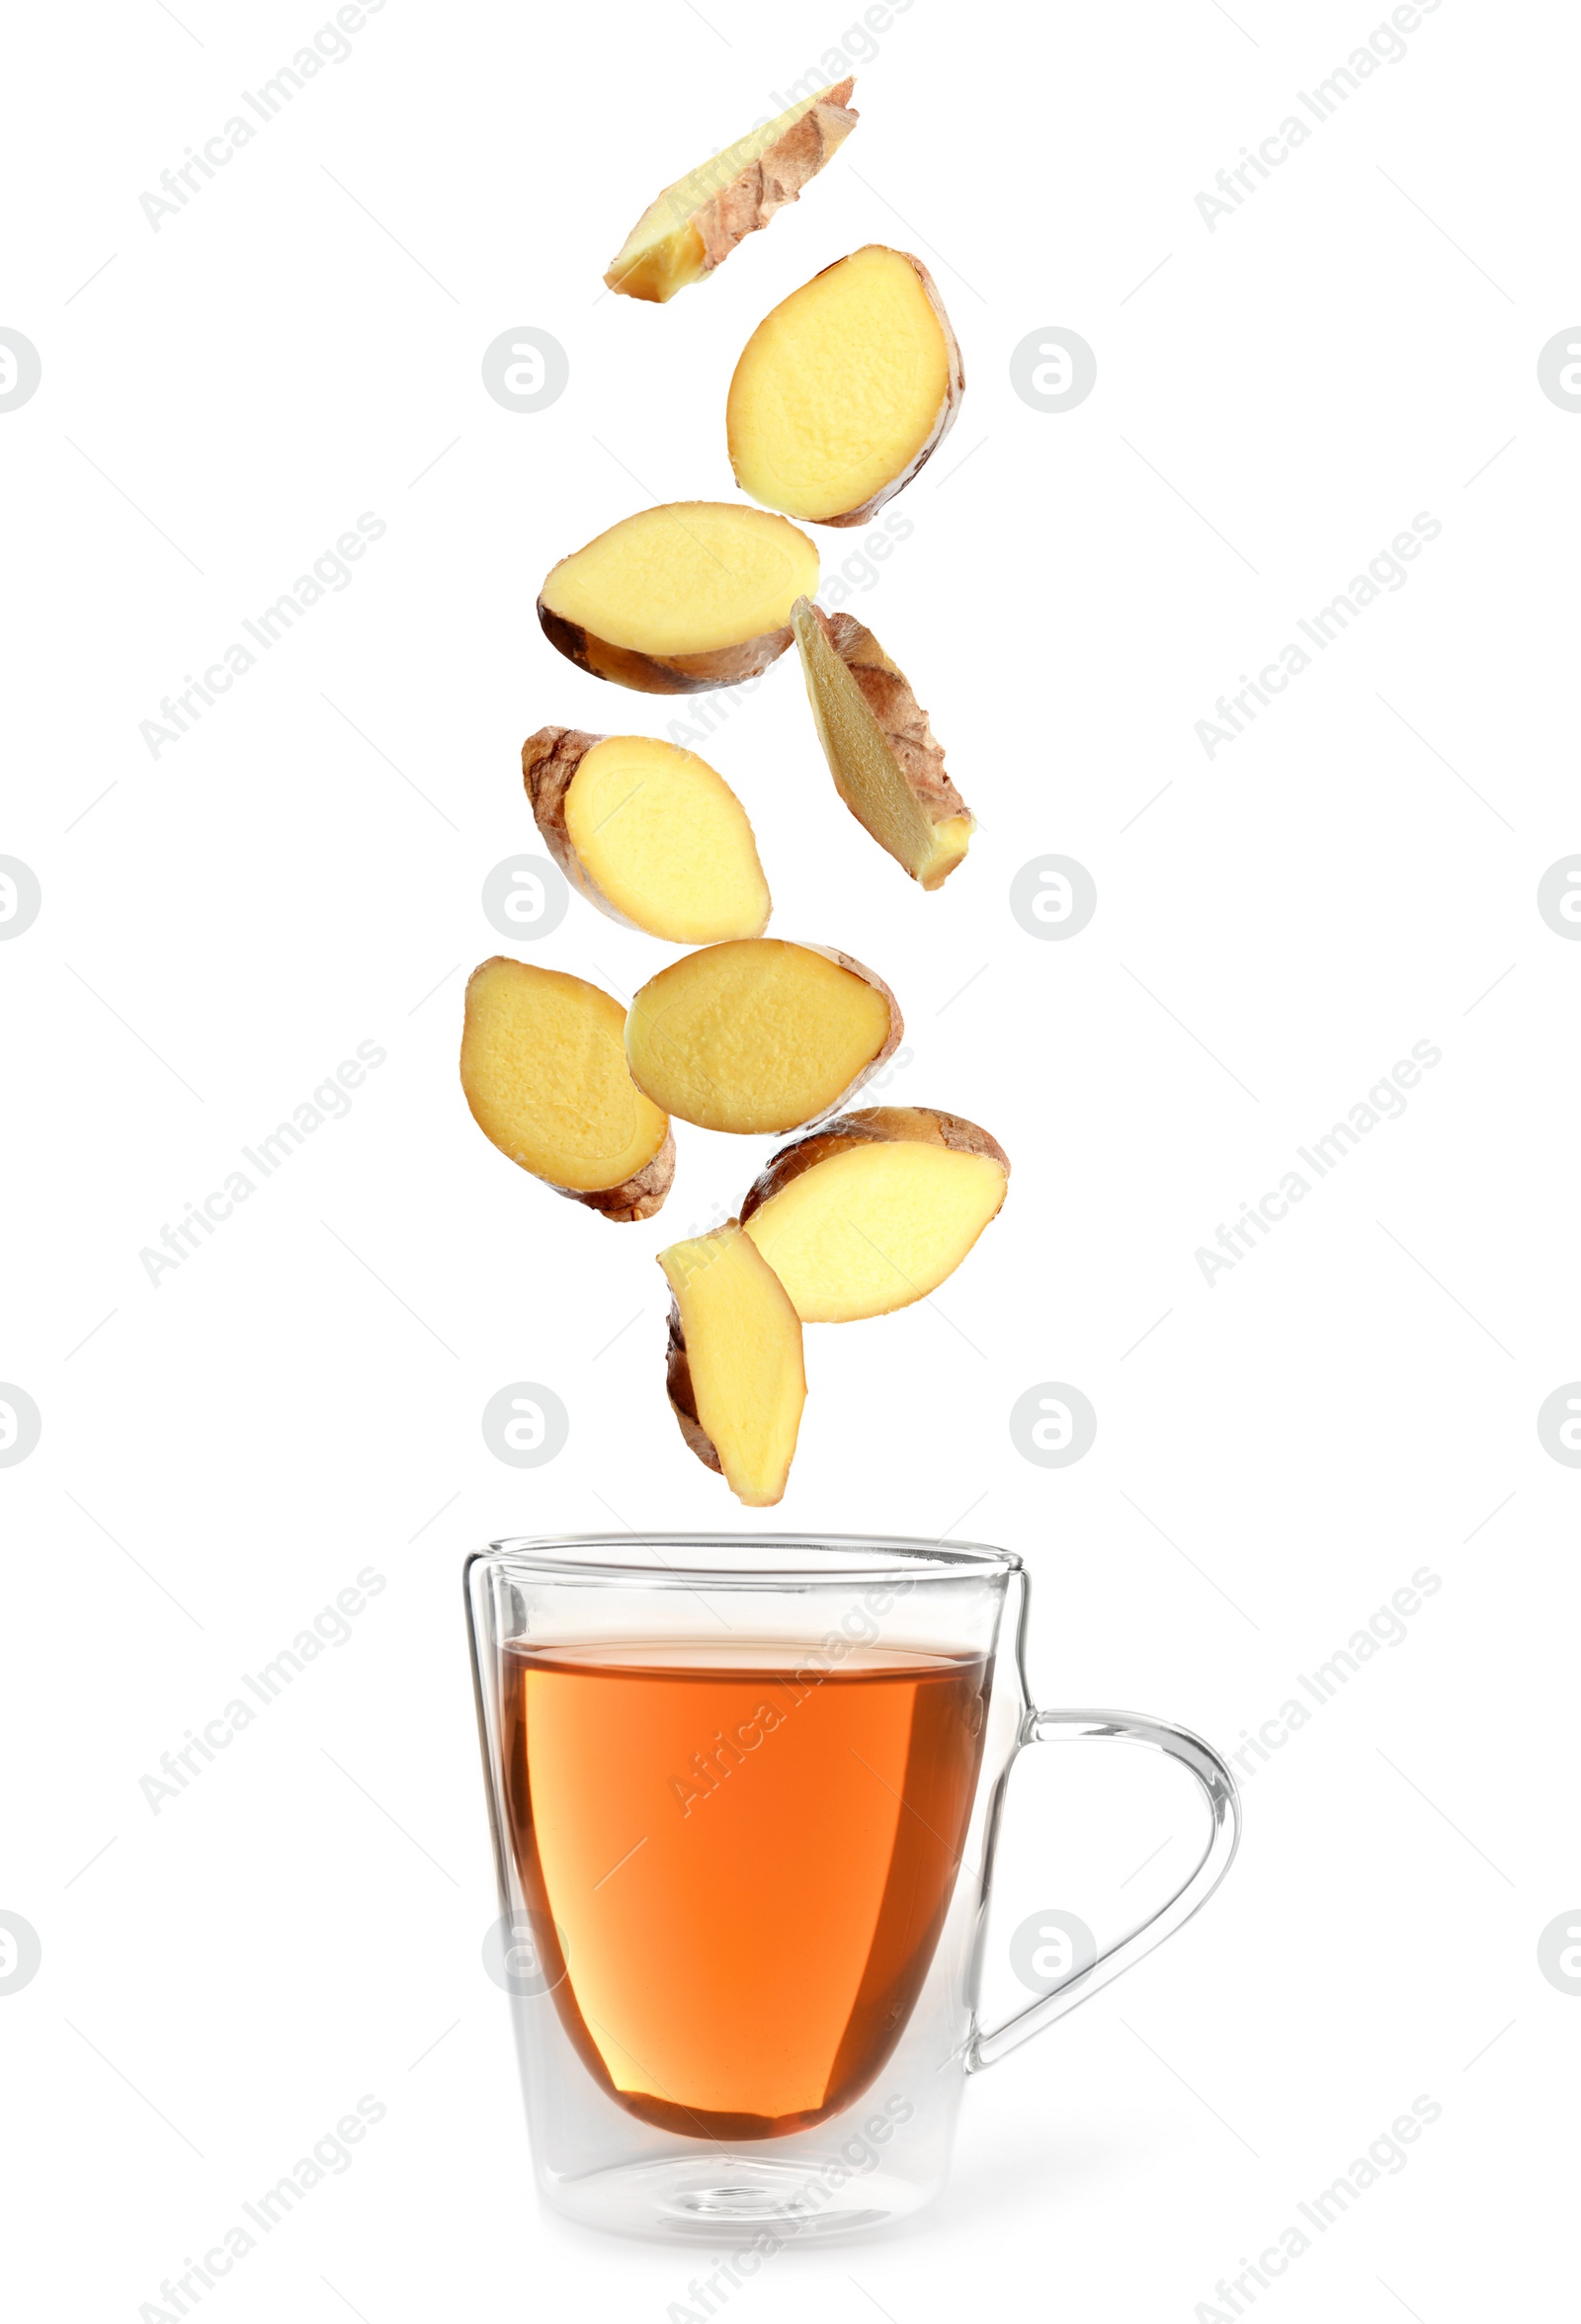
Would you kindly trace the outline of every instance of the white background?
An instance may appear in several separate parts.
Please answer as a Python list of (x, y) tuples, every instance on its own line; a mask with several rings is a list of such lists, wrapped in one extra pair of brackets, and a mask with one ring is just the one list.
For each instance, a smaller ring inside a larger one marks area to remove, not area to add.
[[(532, 615), (548, 564), (650, 497), (732, 497), (722, 407), (734, 354), (773, 301), (864, 240), (914, 249), (938, 276), (969, 377), (955, 434), (899, 503), (915, 530), (854, 603), (912, 677), (983, 830), (944, 892), (918, 893), (845, 816), (816, 752), (793, 659), (736, 706), (707, 752), (750, 806), (784, 934), (846, 946), (896, 987), (912, 1058), (887, 1093), (985, 1121), (1015, 1160), (1009, 1208), (935, 1307), (808, 1339), (811, 1391), (785, 1523), (993, 1539), (1035, 1569), (1033, 1678), (1044, 1702), (1153, 1708), (1233, 1749), (1423, 1564), (1443, 1588), (1247, 1787), (1247, 1844), (1222, 1893), (1163, 1954), (971, 2090), (950, 2197), (904, 2239), (785, 2258), (730, 2301), (741, 2317), (938, 2320), (988, 2307), (1146, 2324), (1187, 2317), (1422, 2093), (1443, 2117), (1261, 2301), (1288, 2319), (1548, 2315), (1557, 2222), (1574, 2190), (1578, 2004), (1538, 1971), (1539, 1933), (1578, 1904), (1572, 1682), (1578, 1475), (1539, 1447), (1538, 1405), (1581, 1370), (1575, 1326), (1576, 947), (1538, 916), (1539, 875), (1574, 849), (1577, 418), (1539, 392), (1538, 351), (1575, 321), (1572, 17), (1558, 6), (1447, 4), (1214, 232), (1194, 200), (1386, 18), (1380, 9), (1149, 0), (1123, 10), (905, 10), (857, 69), (861, 128), (797, 206), (667, 308), (600, 295), (603, 266), (655, 190), (763, 115), (856, 22), (816, 6), (389, 7), (157, 233), (138, 203), (326, 21), (292, 6), (127, 0), (13, 21), (0, 179), (11, 227), (0, 318), (41, 350), (41, 389), (0, 421), (8, 667), (0, 849), (34, 868), (43, 910), (0, 954), (8, 1106), (0, 1370), (42, 1409), (39, 1449), (3, 1471), (7, 1839), (0, 1902), (40, 1932), (40, 1973), (0, 1999), (9, 2311), (129, 2321), (366, 2092), (384, 2121), (204, 2303), (217, 2318), (663, 2317), (696, 2262), (572, 2231), (536, 2209), (503, 2000), (479, 1965), (493, 1900), (458, 1588), (462, 1552), (498, 1533), (736, 1522), (665, 1409), (658, 1247), (733, 1206), (770, 1145), (681, 1129), (678, 1185), (660, 1219), (614, 1228), (516, 1174), (467, 1120), (454, 1070), (464, 972), (502, 945), (478, 903), (490, 868), (537, 845), (519, 786), (521, 736), (544, 721), (661, 732), (687, 706), (604, 688), (550, 651)], [(1058, 1905), (1111, 1925), (1190, 1863), (1193, 1817), (1140, 1760), (1109, 1787), (1072, 1752), (1018, 1775), (996, 1953), (1025, 1913)], [(1444, 528), (1409, 576), (1211, 763), (1193, 728), (1421, 511)], [(137, 728), (367, 510), (388, 529), (335, 593), (156, 762)], [(338, 1647), (156, 1816), (138, 1784), (367, 1565), (387, 1581)], [(388, 1051), (354, 1102), (157, 1287), (138, 1257), (366, 1038)], [(1421, 1039), (1443, 1062), (1248, 1258), (1208, 1286), (1193, 1256)], [(572, 1416), (566, 1451), (538, 1472), (503, 1467), (479, 1434), (484, 1400), (518, 1378), (551, 1384)], [(1010, 1404), (1048, 1378), (1092, 1397), (1098, 1442), (1075, 1467), (1036, 1468), (1010, 1443)], [(573, 903), (535, 956), (627, 991), (671, 954)], [(1037, 942), (1008, 910), (1017, 869), (1053, 851), (1089, 867), (1100, 907), (1079, 938)], [(524, 324), (561, 340), (571, 384), (549, 410), (509, 413), (482, 391), (482, 349)], [(1077, 410), (1038, 412), (1011, 390), (1011, 350), (1053, 324), (1091, 341), (1099, 383)], [(828, 577), (863, 537), (820, 534)]]

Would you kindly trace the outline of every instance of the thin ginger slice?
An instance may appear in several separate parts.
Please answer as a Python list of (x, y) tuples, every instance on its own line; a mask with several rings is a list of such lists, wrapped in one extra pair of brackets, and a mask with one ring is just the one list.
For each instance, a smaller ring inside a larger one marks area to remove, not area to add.
[(624, 1012), (613, 996), (575, 976), (498, 955), (477, 967), (466, 986), (459, 1075), (468, 1107), (486, 1137), (519, 1167), (616, 1221), (628, 1222), (650, 1217), (661, 1207), (673, 1181), (676, 1149), (666, 1115), (630, 1080), (623, 1042)]
[(930, 1294), (960, 1264), (1005, 1202), (1010, 1165), (993, 1136), (957, 1116), (920, 1108), (876, 1108), (846, 1115), (774, 1156), (742, 1204), (741, 1224), (781, 1280), (802, 1322), (847, 1322), (894, 1312)]
[(749, 1507), (772, 1507), (784, 1496), (806, 1393), (800, 1321), (774, 1272), (734, 1219), (715, 1231), (672, 1245), (658, 1255), (672, 1294), (667, 1375), (669, 1397), (687, 1444), (707, 1464), (722, 1474), (736, 1498)]
[(959, 350), (932, 276), (915, 256), (873, 244), (828, 267), (772, 310), (754, 331), (737, 363), (727, 398), (727, 441), (732, 467), (740, 488), (768, 509), (834, 527), (864, 524), (911, 479), (953, 426), (964, 382)]
[(605, 736), (549, 725), (523, 744), (524, 778), (537, 824), (556, 864), (586, 898), (609, 916), (668, 942), (696, 945), (762, 934), (772, 903), (746, 811), (725, 781), (703, 758), (672, 743), (641, 736)]
[(783, 1131), (804, 1125), (841, 1105), (893, 1051), (904, 1030), (899, 1008), (883, 980), (842, 952), (762, 938), (712, 946), (688, 954), (654, 976), (634, 995), (624, 1035), (631, 1077), (666, 1112), (703, 1127), (744, 1134)]
[(766, 226), (824, 166), (860, 119), (848, 106), (854, 83), (850, 76), (795, 104), (671, 185), (651, 203), (603, 277), (616, 292), (661, 303), (715, 269), (747, 235)]
[(798, 600), (791, 616), (807, 691), (819, 739), (839, 793), (852, 814), (926, 891), (936, 890), (964, 858), (975, 823), (946, 771), (943, 753), (906, 678), (864, 625), (845, 613), (829, 617), (807, 600)]
[(590, 674), (648, 693), (694, 692), (740, 682), (761, 672), (791, 642), (790, 610), (798, 596), (816, 594), (819, 554), (808, 538), (780, 516), (731, 504), (685, 502), (644, 509), (617, 524), (551, 568), (537, 603), (541, 625), (557, 649)]

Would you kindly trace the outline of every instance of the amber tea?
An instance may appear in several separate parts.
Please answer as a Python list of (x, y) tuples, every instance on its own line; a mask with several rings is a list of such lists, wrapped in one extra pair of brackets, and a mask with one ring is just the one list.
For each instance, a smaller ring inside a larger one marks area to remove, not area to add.
[(984, 1658), (856, 1646), (831, 1668), (828, 1654), (731, 1641), (506, 1647), (504, 1663), (505, 1788), (517, 1867), (539, 1950), (564, 2026), (591, 2073), (630, 2114), (675, 2132), (706, 2138), (766, 2139), (803, 2128), (839, 2112), (872, 2083), (898, 2040), (924, 1982), (949, 1908), (977, 1782), (990, 1667)]

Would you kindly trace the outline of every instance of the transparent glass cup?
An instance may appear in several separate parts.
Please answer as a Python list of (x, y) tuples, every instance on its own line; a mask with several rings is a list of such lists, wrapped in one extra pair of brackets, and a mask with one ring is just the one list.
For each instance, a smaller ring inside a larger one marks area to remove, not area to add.
[[(1237, 1787), (1221, 1757), (1178, 1726), (1119, 1712), (1038, 1710), (1023, 1670), (1029, 1579), (1016, 1555), (990, 1547), (858, 1536), (657, 1535), (503, 1539), (467, 1561), (465, 1588), (502, 1917), (486, 1950), (492, 1975), (510, 1993), (538, 2182), (549, 2204), (587, 2225), (631, 2235), (735, 2244), (741, 2274), (792, 2240), (866, 2234), (913, 2213), (942, 2190), (964, 2082), (1080, 2004), (1183, 1925), (1224, 1877), (1240, 1835)], [(1143, 1745), (1189, 1770), (1208, 1809), (1202, 1856), (1184, 1883), (1129, 1934), (1000, 2025), (983, 2027), (976, 2014), (994, 1850), (1011, 1765), (1028, 1744), (1108, 1738)]]

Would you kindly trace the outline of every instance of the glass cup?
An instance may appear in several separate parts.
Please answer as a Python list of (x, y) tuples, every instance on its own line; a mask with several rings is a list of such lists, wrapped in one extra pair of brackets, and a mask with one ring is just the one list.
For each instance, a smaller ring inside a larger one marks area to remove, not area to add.
[[(464, 1582), (502, 1917), (484, 1950), (491, 1974), (510, 1993), (539, 2188), (556, 2210), (611, 2232), (738, 2245), (741, 2273), (793, 2240), (865, 2233), (913, 2213), (942, 2190), (964, 2082), (1077, 2006), (1185, 1924), (1227, 1871), (1240, 1832), (1231, 1771), (1208, 1745), (1177, 1726), (1112, 1711), (1038, 1711), (1023, 1670), (1029, 1579), (1016, 1555), (991, 1547), (885, 1538), (656, 1534), (500, 1540), (468, 1560)], [(1184, 1883), (1129, 1934), (999, 2025), (984, 2028), (977, 2013), (993, 1853), (1011, 1765), (1027, 1744), (1104, 1738), (1140, 1744), (1185, 1766), (1209, 1810), (1202, 1856)]]

